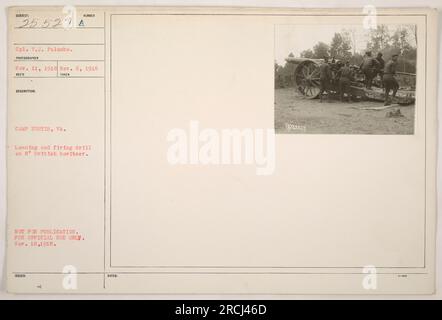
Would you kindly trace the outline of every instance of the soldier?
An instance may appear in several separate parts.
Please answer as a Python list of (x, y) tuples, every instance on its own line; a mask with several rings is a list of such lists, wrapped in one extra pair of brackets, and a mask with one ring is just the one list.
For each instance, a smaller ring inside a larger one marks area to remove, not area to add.
[(340, 70), (343, 66), (343, 64), (341, 61), (337, 61), (333, 66), (333, 63), (330, 67), (332, 76), (332, 83), (337, 85), (339, 84), (339, 80)]
[(319, 94), (321, 103), (323, 100), (323, 93), (326, 92), (327, 94), (327, 98), (329, 101), (329, 95), (328, 88), (331, 78), (331, 72), (330, 67), (328, 61), (328, 57), (324, 56), (324, 63), (320, 65), (320, 92)]
[(375, 69), (376, 69), (377, 62), (372, 56), (372, 55), (371, 51), (367, 51), (363, 59), (363, 61), (360, 67), (365, 76), (365, 85), (367, 89), (371, 89), (372, 81), (376, 73)]
[(383, 79), (385, 91), (385, 101), (384, 105), (386, 106), (391, 105), (391, 101), (389, 97), (390, 90), (392, 90), (392, 98), (394, 98), (399, 87), (399, 85), (396, 79), (395, 78), (397, 65), (398, 55), (396, 52), (394, 55), (393, 53), (391, 60), (386, 63), (384, 70), (384, 74)]
[(383, 55), (380, 51), (377, 55), (376, 59), (377, 63), (377, 71), (376, 75), (379, 75), (381, 82), (382, 85), (383, 83), (383, 75), (385, 64), (385, 62), (383, 58), (382, 57)]
[(350, 93), (349, 91), (350, 83), (353, 79), (353, 72), (349, 65), (349, 61), (346, 61), (344, 66), (340, 68), (338, 75), (339, 77), (339, 82), (340, 100), (343, 101), (344, 99), (344, 94), (347, 94), (347, 100), (349, 103), (350, 99)]

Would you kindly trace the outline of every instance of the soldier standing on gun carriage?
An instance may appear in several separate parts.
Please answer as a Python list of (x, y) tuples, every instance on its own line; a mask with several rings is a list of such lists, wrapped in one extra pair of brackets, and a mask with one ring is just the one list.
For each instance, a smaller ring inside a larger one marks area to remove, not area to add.
[(385, 67), (384, 72), (383, 80), (385, 91), (385, 101), (384, 105), (386, 106), (391, 105), (391, 101), (389, 97), (390, 90), (392, 90), (392, 98), (395, 98), (399, 85), (396, 79), (395, 78), (397, 65), (398, 55), (396, 52), (392, 57), (390, 61), (388, 61)]
[(372, 56), (372, 55), (371, 51), (367, 51), (363, 59), (363, 61), (360, 67), (360, 68), (364, 74), (365, 78), (365, 85), (367, 89), (371, 89), (372, 81), (376, 74), (377, 61)]
[(381, 86), (383, 86), (383, 75), (384, 71), (385, 63), (384, 59), (382, 57), (383, 55), (380, 51), (377, 55), (376, 59), (377, 63), (377, 70), (376, 75), (379, 75), (381, 82)]

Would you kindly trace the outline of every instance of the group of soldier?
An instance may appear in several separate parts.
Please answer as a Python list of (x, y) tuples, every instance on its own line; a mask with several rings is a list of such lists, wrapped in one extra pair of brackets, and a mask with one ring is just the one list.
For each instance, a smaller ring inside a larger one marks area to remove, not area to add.
[(364, 75), (364, 83), (366, 89), (372, 89), (372, 83), (374, 78), (379, 76), (385, 93), (385, 104), (386, 106), (391, 104), (390, 91), (392, 91), (392, 97), (394, 98), (399, 87), (399, 85), (395, 77), (397, 64), (398, 54), (394, 53), (389, 61), (386, 64), (380, 51), (374, 59), (371, 51), (367, 51), (364, 56), (362, 62), (359, 67), (351, 66), (348, 60), (343, 63), (340, 61), (336, 62), (334, 57), (330, 63), (328, 57), (324, 57), (324, 63), (320, 65), (320, 100), (323, 101), (324, 92), (327, 93), (331, 82), (337, 82), (339, 89), (340, 100), (343, 101), (346, 94), (347, 98), (349, 102), (350, 92), (349, 92), (351, 81), (354, 81), (355, 69), (359, 69)]

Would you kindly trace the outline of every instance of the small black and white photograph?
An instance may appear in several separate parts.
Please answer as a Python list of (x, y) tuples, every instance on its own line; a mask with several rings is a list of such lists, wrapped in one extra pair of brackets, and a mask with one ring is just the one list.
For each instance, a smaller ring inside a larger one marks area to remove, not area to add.
[(414, 133), (416, 89), (417, 47), (417, 25), (379, 24), (374, 28), (366, 28), (362, 25), (275, 25), (275, 42), (274, 82), (275, 89), (274, 124), (276, 134), (340, 134), (409, 135)]

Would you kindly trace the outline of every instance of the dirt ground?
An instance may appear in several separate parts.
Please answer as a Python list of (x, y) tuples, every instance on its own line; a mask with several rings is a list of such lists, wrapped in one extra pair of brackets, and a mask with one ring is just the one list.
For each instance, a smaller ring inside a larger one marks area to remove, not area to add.
[[(415, 109), (414, 105), (403, 106), (393, 105), (387, 109), (383, 109), (383, 102), (372, 101), (344, 102), (334, 99), (329, 102), (325, 99), (321, 104), (319, 99), (305, 99), (302, 95), (298, 94), (294, 88), (284, 88), (280, 89), (275, 89), (275, 129), (276, 133), (294, 133), (303, 134), (307, 133), (320, 134), (414, 134), (414, 119)], [(387, 113), (396, 111), (398, 108), (403, 117), (387, 117)], [(379, 110), (371, 109), (369, 108), (376, 108)]]

